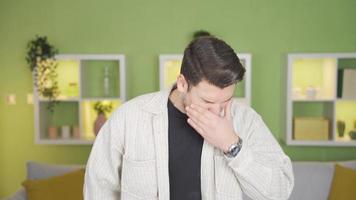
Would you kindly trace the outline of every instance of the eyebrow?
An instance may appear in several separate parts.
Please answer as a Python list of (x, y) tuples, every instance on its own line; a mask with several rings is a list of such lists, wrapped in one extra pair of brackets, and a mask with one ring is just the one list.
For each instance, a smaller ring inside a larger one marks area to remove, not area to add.
[[(207, 99), (201, 98), (207, 103), (214, 103), (214, 102), (206, 100)], [(223, 103), (227, 102), (233, 98), (234, 97), (231, 97), (225, 101), (223, 101)]]

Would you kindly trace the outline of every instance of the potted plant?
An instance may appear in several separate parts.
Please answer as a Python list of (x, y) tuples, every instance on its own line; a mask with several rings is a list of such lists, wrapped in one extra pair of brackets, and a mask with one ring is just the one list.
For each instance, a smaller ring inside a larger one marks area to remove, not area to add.
[(47, 37), (36, 36), (34, 40), (29, 41), (27, 48), (28, 49), (27, 54), (26, 60), (29, 65), (34, 77), (34, 84), (40, 96), (49, 99), (48, 108), (52, 113), (54, 111), (54, 107), (56, 103), (56, 100), (60, 93), (58, 86), (57, 77), (58, 76), (56, 71), (57, 65), (55, 58), (55, 54), (59, 51), (52, 45), (48, 43)]
[(94, 104), (94, 110), (96, 111), (97, 115), (97, 117), (94, 123), (94, 133), (96, 137), (101, 128), (107, 120), (106, 114), (110, 113), (113, 109), (113, 107), (112, 102), (104, 101), (99, 101)]

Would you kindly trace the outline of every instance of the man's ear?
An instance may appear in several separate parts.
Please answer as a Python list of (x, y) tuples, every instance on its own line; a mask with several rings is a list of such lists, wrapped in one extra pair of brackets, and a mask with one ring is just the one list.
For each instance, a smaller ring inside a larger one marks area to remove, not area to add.
[(183, 93), (187, 93), (188, 91), (189, 86), (188, 83), (185, 78), (184, 75), (180, 74), (177, 78), (177, 88), (179, 92)]

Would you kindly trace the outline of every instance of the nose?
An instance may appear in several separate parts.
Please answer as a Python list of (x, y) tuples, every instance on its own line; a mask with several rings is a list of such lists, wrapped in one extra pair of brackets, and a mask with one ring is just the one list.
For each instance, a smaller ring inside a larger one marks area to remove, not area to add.
[(209, 109), (211, 111), (215, 114), (221, 116), (223, 111), (223, 105), (222, 105), (218, 103), (214, 103), (216, 104), (212, 104)]

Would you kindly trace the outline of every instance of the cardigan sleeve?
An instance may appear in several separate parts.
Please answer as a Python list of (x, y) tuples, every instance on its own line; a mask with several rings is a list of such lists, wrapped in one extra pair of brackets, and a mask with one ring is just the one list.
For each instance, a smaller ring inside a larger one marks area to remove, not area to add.
[(237, 133), (243, 140), (243, 145), (241, 150), (235, 158), (226, 158), (228, 164), (234, 172), (236, 177), (238, 180), (242, 189), (250, 198), (258, 200), (274, 200), (287, 199), (291, 193), (294, 185), (294, 179), (291, 162), (290, 158), (285, 154), (260, 116), (256, 113), (249, 124), (243, 129), (241, 134)]
[(124, 128), (123, 121), (124, 119), (120, 110), (117, 110), (108, 121), (104, 124), (95, 140), (86, 167), (85, 179), (83, 191), (85, 200), (120, 200), (120, 179), (123, 150), (123, 136)]

